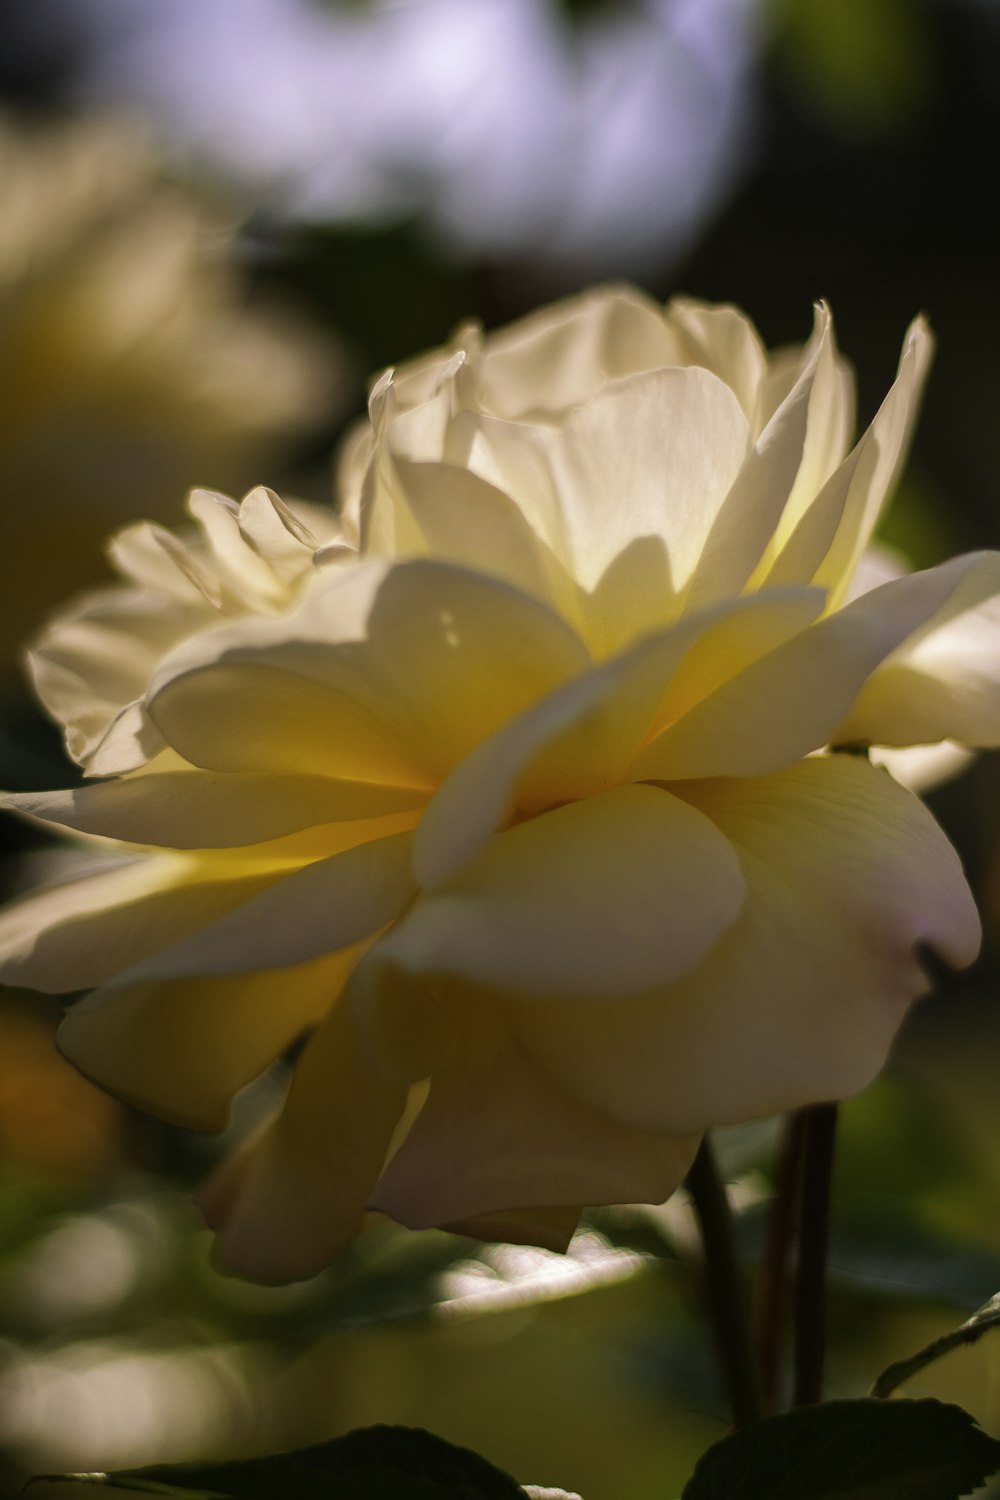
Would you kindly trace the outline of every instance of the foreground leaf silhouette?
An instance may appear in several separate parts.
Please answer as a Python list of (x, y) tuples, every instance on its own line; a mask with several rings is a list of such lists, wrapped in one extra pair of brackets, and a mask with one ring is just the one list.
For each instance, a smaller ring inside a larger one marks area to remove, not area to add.
[(136, 1495), (158, 1495), (180, 1500), (315, 1500), (413, 1500), (524, 1500), (525, 1491), (509, 1476), (472, 1451), (451, 1444), (423, 1430), (386, 1426), (355, 1430), (342, 1438), (290, 1452), (237, 1462), (153, 1467), (111, 1474), (49, 1476), (32, 1481), (25, 1491), (30, 1500), (81, 1500), (86, 1489), (104, 1488)]
[(779, 1415), (744, 1428), (710, 1449), (702, 1458), (683, 1493), (682, 1500), (953, 1500), (968, 1494), (1000, 1469), (1000, 1443), (983, 1432), (964, 1409), (932, 1400), (886, 1402), (867, 1398), (832, 1402)]

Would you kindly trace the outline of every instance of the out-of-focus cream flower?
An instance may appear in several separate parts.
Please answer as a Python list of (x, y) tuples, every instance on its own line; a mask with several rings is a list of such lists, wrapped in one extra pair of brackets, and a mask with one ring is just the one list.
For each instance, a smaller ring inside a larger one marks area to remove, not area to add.
[(141, 132), (113, 122), (25, 130), (0, 121), (0, 376), (5, 394), (0, 433), (0, 510), (7, 567), (0, 613), (0, 654), (6, 662), (50, 607), (101, 576), (99, 544), (108, 531), (137, 515), (165, 518), (175, 516), (178, 498), (194, 482), (240, 492), (267, 472), (293, 438), (329, 416), (339, 377), (333, 351), (325, 340), (285, 313), (245, 307), (245, 287), (227, 259), (233, 229), (218, 209), (165, 179)]
[(140, 522), (112, 537), (107, 553), (122, 582), (81, 596), (42, 632), (28, 655), (37, 696), (63, 728), (68, 753), (92, 775), (138, 768), (166, 745), (143, 705), (145, 692), (161, 660), (186, 639), (231, 619), (250, 614), (271, 615), (289, 609), (313, 574), (313, 558), (322, 544), (325, 556), (354, 553), (333, 513), (301, 502), (289, 505), (268, 489), (257, 487), (238, 504), (227, 496), (205, 491), (192, 491), (186, 506), (195, 524), (188, 533), (176, 534), (154, 523)]
[(139, 766), (133, 745), (103, 744), (104, 784), (6, 799), (22, 813), (122, 846), (106, 871), (27, 897), (0, 924), (4, 975), (51, 992), (94, 987), (63, 1021), (62, 1048), (87, 1074), (123, 1097), (190, 1126), (220, 1127), (234, 1093), (307, 1032), (282, 1109), (206, 1186), (201, 1201), (232, 1265), (265, 1279), (307, 1275), (335, 1255), (373, 1207), (412, 1226), (441, 1225), (562, 1246), (584, 1204), (665, 1198), (682, 1178), (704, 1129), (855, 1092), (877, 1072), (910, 1001), (926, 987), (921, 944), (957, 965), (975, 957), (980, 925), (955, 852), (919, 800), (861, 755), (823, 753), (827, 746), (1000, 743), (1000, 555), (974, 554), (848, 597), (861, 557), (904, 455), (930, 349), (921, 321), (908, 332), (897, 378), (867, 433), (849, 450), (853, 392), (824, 308), (805, 347), (769, 358), (750, 323), (734, 309), (675, 300), (665, 311), (628, 290), (604, 290), (543, 312), (485, 340), (476, 335), (376, 383), (369, 432), (353, 438), (344, 457), (345, 531), (360, 541), (356, 557), (337, 545), (293, 608), (196, 633), (157, 664), (143, 706), (164, 747)]

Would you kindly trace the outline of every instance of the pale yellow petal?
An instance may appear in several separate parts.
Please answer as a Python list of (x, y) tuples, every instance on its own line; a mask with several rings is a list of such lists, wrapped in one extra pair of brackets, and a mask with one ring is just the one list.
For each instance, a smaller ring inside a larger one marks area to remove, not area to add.
[(578, 589), (566, 570), (510, 497), (472, 471), (456, 464), (416, 463), (400, 459), (395, 465), (400, 490), (423, 536), (427, 552), (439, 559), (489, 573), (554, 606), (567, 620), (577, 624), (579, 616)]
[(207, 604), (189, 606), (162, 599), (142, 589), (121, 588), (98, 591), (79, 597), (40, 634), (29, 653), (29, 665), (35, 690), (50, 715), (64, 728), (67, 750), (75, 761), (85, 764), (96, 751), (117, 713), (141, 697), (158, 660), (192, 630), (215, 622), (216, 616)]
[(658, 537), (664, 548), (663, 586), (666, 596), (661, 619), (669, 618), (669, 597), (680, 593), (693, 573), (716, 515), (748, 454), (748, 426), (731, 389), (705, 370), (673, 368), (642, 373), (617, 382), (571, 413), (547, 447), (565, 525), (568, 565), (584, 587), (592, 590), (611, 563), (634, 541)]
[[(180, 654), (181, 673), (168, 661), (155, 683), (149, 709), (165, 738), (185, 759), (208, 769), (286, 771), (427, 787), (501, 724), (590, 664), (586, 650), (574, 632), (550, 609), (498, 580), (449, 564), (417, 560), (390, 569), (371, 598), (358, 638), (338, 642), (322, 635), (326, 596), (339, 593), (337, 576), (323, 579), (302, 610), (257, 628), (249, 645), (229, 634), (221, 663), (189, 668), (190, 653)], [(218, 641), (207, 641), (205, 655), (218, 651)]]
[(708, 369), (732, 389), (740, 403), (748, 422), (752, 422), (758, 407), (758, 392), (767, 368), (766, 354), (757, 331), (749, 318), (736, 307), (728, 304), (712, 304), (678, 295), (670, 300), (666, 310), (666, 324), (680, 342), (683, 362)]
[(489, 335), (481, 361), (482, 398), (486, 409), (504, 418), (521, 418), (546, 414), (559, 415), (592, 398), (607, 382), (637, 372), (680, 363), (679, 341), (665, 322), (661, 308), (632, 287), (607, 286), (556, 303)]
[(903, 466), (933, 350), (933, 339), (925, 322), (918, 318), (908, 331), (896, 380), (870, 427), (804, 513), (781, 550), (764, 582), (768, 585), (813, 582), (829, 590), (834, 603), (842, 599)]
[(184, 771), (157, 771), (62, 791), (0, 794), (0, 806), (52, 825), (131, 843), (179, 849), (223, 848), (263, 843), (308, 828), (335, 822), (365, 819), (421, 806), (425, 797), (420, 792), (386, 785), (338, 780), (332, 777), (230, 773), (223, 777), (193, 769)]
[(946, 738), (981, 748), (1000, 746), (1000, 553), (980, 553), (972, 559), (959, 587), (923, 627), (887, 658), (867, 680), (844, 723), (834, 732), (837, 742), (861, 741), (893, 746), (928, 743)]
[(355, 946), (299, 967), (227, 978), (187, 978), (97, 989), (68, 1010), (58, 1033), (59, 1050), (89, 1078), (125, 1101), (186, 1128), (217, 1130), (224, 1128), (234, 1094), (258, 1076), (306, 1030), (323, 1018), (341, 991), (359, 955)]
[(494, 1032), (488, 1022), (469, 1029), (451, 1067), (432, 1077), (428, 1099), (379, 1181), (370, 1205), (412, 1228), (450, 1225), (525, 1207), (577, 1206), (627, 1202), (663, 1202), (681, 1182), (697, 1150), (697, 1138), (666, 1136), (632, 1129), (567, 1095), (501, 1031)]
[(265, 888), (276, 876), (257, 867), (242, 873), (231, 865), (221, 869), (196, 856), (166, 855), (121, 861), (110, 868), (59, 885), (44, 888), (8, 906), (0, 915), (0, 981), (58, 994), (102, 984), (157, 952), (184, 939)]
[(687, 971), (735, 918), (742, 900), (742, 882), (734, 854), (714, 825), (664, 789), (626, 785), (555, 809), (495, 836), (451, 884), (422, 896), (380, 946), (379, 953), (415, 973), (462, 975), (486, 985), (585, 997), (632, 993)]
[(764, 652), (803, 629), (821, 610), (824, 597), (816, 590), (789, 590), (730, 602), (702, 612), (639, 644), (617, 658), (564, 685), (478, 745), (452, 772), (431, 802), (417, 832), (414, 855), (419, 880), (428, 888), (448, 879), (516, 809), (535, 812), (564, 801), (598, 792), (629, 777), (629, 768), (647, 737), (659, 727), (663, 713), (678, 713)]
[(697, 777), (761, 775), (780, 768), (835, 740), (866, 680), (888, 656), (950, 603), (980, 566), (979, 556), (972, 555), (884, 584), (813, 625), (746, 668), (673, 724), (638, 757), (630, 772), (638, 779), (676, 780)]
[[(150, 979), (251, 973), (261, 969), (280, 969), (307, 962), (360, 941), (395, 918), (413, 896), (409, 833), (391, 832), (359, 842), (327, 858), (317, 860), (293, 870), (190, 936), (127, 971), (121, 978), (127, 985)], [(390, 828), (394, 822), (413, 822), (410, 814), (374, 821)]]
[(222, 1164), (197, 1197), (208, 1224), (219, 1234), (223, 1260), (240, 1274), (264, 1281), (287, 1281), (309, 1277), (322, 1269), (360, 1230), (367, 1204), (407, 1099), (407, 1086), (383, 1081), (371, 1074), (359, 1050), (348, 1004), (335, 1004), (298, 1059), (285, 1106), (259, 1136)]
[(917, 952), (925, 944), (952, 965), (966, 965), (977, 955), (980, 937), (978, 916), (955, 851), (919, 800), (857, 756), (813, 758), (778, 774), (746, 781), (701, 782), (686, 789), (737, 851), (748, 889), (740, 915), (690, 974), (644, 998), (588, 1006), (507, 1000), (519, 1040), (567, 1090), (639, 1128), (687, 1133), (849, 1095), (866, 1086), (877, 1073), (910, 1002), (930, 987)]
[(807, 470), (815, 463), (817, 387), (831, 364), (833, 341), (832, 324), (828, 309), (821, 305), (816, 308), (815, 327), (788, 392), (764, 426), (716, 516), (704, 544), (688, 590), (686, 605), (689, 609), (739, 594), (766, 552), (781, 518), (788, 510)]

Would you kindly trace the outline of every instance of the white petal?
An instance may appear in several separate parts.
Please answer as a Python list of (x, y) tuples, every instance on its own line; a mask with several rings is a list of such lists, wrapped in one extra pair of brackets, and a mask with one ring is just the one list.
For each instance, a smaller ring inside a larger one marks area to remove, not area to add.
[(631, 772), (636, 778), (673, 780), (697, 777), (760, 775), (790, 764), (829, 742), (844, 742), (840, 732), (867, 678), (894, 650), (950, 604), (981, 565), (979, 556), (972, 555), (882, 585), (814, 625), (744, 669), (665, 731), (636, 761)]
[(150, 979), (251, 973), (260, 969), (278, 969), (307, 962), (361, 940), (396, 917), (413, 893), (409, 833), (395, 832), (379, 837), (376, 829), (415, 821), (414, 815), (406, 814), (361, 825), (335, 825), (345, 841), (367, 835), (366, 841), (292, 871), (188, 939), (164, 950), (121, 976), (121, 983), (131, 984)]
[(503, 1033), (495, 1034), (487, 1021), (464, 1035), (452, 1067), (433, 1077), (426, 1103), (378, 1183), (370, 1205), (414, 1229), (451, 1224), (505, 1211), (551, 1206), (664, 1201), (681, 1182), (697, 1150), (697, 1138), (676, 1138), (631, 1129), (566, 1095)]
[(646, 786), (624, 786), (551, 811), (496, 835), (451, 884), (421, 897), (380, 946), (379, 953), (414, 972), (465, 976), (491, 986), (583, 996), (633, 993), (688, 970), (734, 919), (742, 900), (742, 882), (734, 854), (712, 823), (666, 791)]
[(817, 616), (824, 600), (817, 590), (789, 590), (733, 601), (693, 616), (561, 687), (478, 745), (445, 780), (418, 827), (413, 855), (420, 884), (430, 888), (449, 878), (517, 808), (535, 812), (557, 803), (590, 795), (629, 778), (629, 767), (647, 736), (752, 661), (799, 631)]
[(767, 585), (813, 582), (828, 589), (836, 602), (842, 599), (904, 463), (934, 344), (926, 322), (917, 318), (908, 331), (896, 380), (872, 423), (850, 455), (828, 481), (802, 517), (776, 559), (766, 581)]
[(877, 1073), (910, 1002), (929, 987), (916, 951), (925, 944), (955, 966), (970, 963), (979, 947), (980, 923), (956, 854), (922, 803), (858, 756), (813, 758), (776, 775), (751, 780), (704, 782), (687, 788), (737, 850), (748, 888), (741, 914), (690, 974), (646, 997), (600, 1005), (508, 1001), (519, 1040), (567, 1090), (637, 1127), (685, 1133), (849, 1095), (866, 1086)]
[(89, 1078), (127, 1102), (187, 1128), (217, 1130), (225, 1127), (232, 1097), (280, 1056), (307, 1028), (319, 1022), (339, 995), (359, 955), (356, 946), (293, 969), (227, 978), (187, 978), (97, 989), (69, 1009), (57, 1034), (60, 1051)]
[(832, 326), (828, 310), (821, 305), (816, 311), (816, 326), (789, 392), (771, 416), (747, 457), (712, 525), (691, 580), (686, 605), (689, 609), (739, 594), (756, 567), (792, 497), (810, 457), (808, 449), (813, 432), (814, 390), (832, 357)]
[(386, 1083), (371, 1074), (359, 1052), (348, 1004), (335, 1004), (300, 1056), (283, 1110), (261, 1135), (224, 1163), (200, 1191), (198, 1201), (210, 1226), (219, 1233), (223, 1260), (243, 1275), (266, 1281), (288, 1281), (313, 1275), (325, 1266), (360, 1230), (367, 1200), (383, 1164), (408, 1094), (405, 1085)]
[(0, 806), (53, 825), (131, 843), (181, 849), (224, 848), (262, 843), (308, 828), (332, 822), (364, 819), (421, 806), (421, 793), (385, 785), (337, 780), (330, 777), (229, 773), (224, 776), (188, 770), (152, 772), (65, 791), (0, 794)]
[(982, 748), (1000, 746), (1000, 553), (979, 553), (952, 595), (936, 613), (871, 675), (836, 737), (839, 742), (861, 741), (889, 745), (928, 743), (946, 738)]
[(252, 865), (246, 872), (229, 860), (224, 862), (177, 854), (124, 860), (103, 871), (38, 891), (7, 907), (0, 916), (0, 976), (4, 983), (59, 993), (100, 985), (154, 953), (189, 936), (264, 888), (277, 875)]
[[(349, 575), (324, 577), (300, 610), (271, 622), (255, 622), (254, 630), (226, 632), (199, 644), (203, 667), (191, 649), (166, 662), (154, 684), (149, 709), (166, 739), (186, 759), (207, 769), (288, 771), (427, 787), (500, 724), (590, 664), (585, 648), (571, 629), (550, 609), (499, 580), (449, 564), (418, 560), (354, 580)], [(354, 629), (355, 637), (337, 640), (337, 628)], [(344, 595), (358, 595), (343, 609)]]
[(766, 371), (766, 355), (757, 331), (746, 315), (733, 305), (713, 304), (679, 296), (671, 299), (666, 310), (666, 324), (680, 339), (684, 363), (701, 366), (709, 370), (730, 387), (739, 400), (748, 422), (753, 420), (758, 404), (758, 392)]

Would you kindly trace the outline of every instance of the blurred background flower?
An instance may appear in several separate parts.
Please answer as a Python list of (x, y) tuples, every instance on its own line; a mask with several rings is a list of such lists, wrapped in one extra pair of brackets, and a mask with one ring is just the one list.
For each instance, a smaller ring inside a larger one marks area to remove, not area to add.
[(335, 412), (339, 377), (331, 339), (284, 310), (246, 306), (244, 281), (231, 261), (233, 221), (223, 204), (202, 200), (164, 177), (145, 131), (107, 120), (30, 128), (0, 120), (0, 383), (4, 396), (0, 433), (0, 502), (4, 549), (10, 568), (0, 600), (0, 648), (7, 674), (25, 634), (71, 590), (101, 577), (101, 547), (109, 530), (140, 517), (174, 518), (185, 491), (195, 482), (241, 491), (274, 466), (280, 453)]
[[(802, 308), (820, 294), (835, 304), (842, 343), (858, 363), (860, 422), (867, 423), (895, 365), (899, 330), (923, 307), (939, 344), (915, 451), (885, 539), (921, 566), (1000, 539), (996, 447), (1000, 298), (991, 194), (1000, 150), (1000, 6), (990, 0), (421, 0), (38, 0), (0, 8), (0, 101), (12, 117), (0, 144), (0, 426), (1, 617), (7, 642), (26, 639), (66, 590), (103, 578), (99, 539), (114, 526), (148, 515), (178, 525), (193, 484), (241, 494), (251, 483), (322, 501), (337, 430), (362, 407), (366, 372), (440, 342), (469, 314), (494, 327), (600, 275), (634, 275), (659, 298), (678, 291), (744, 305), (771, 344), (806, 337)], [(684, 1208), (592, 1223), (597, 1247), (568, 1294), (533, 1265), (497, 1263), (436, 1238), (370, 1236), (342, 1266), (296, 1289), (261, 1290), (217, 1273), (186, 1201), (220, 1144), (138, 1120), (88, 1092), (50, 1050), (51, 1017), (14, 995), (0, 1015), (0, 1490), (15, 1491), (24, 1471), (266, 1449), (385, 1419), (426, 1424), (523, 1475), (598, 1499), (678, 1494), (698, 1451), (720, 1431), (724, 1405), (704, 1339)], [(917, 1008), (890, 1075), (845, 1108), (838, 1176), (831, 1389), (856, 1395), (885, 1361), (921, 1344), (1000, 1289), (1000, 1117), (995, 1078), (1000, 937), (1000, 776), (984, 758), (932, 798), (987, 914), (987, 950), (976, 971)], [(0, 783), (25, 789), (66, 784), (58, 735), (25, 706), (12, 667), (1, 684)], [(911, 1388), (959, 1399), (1000, 1432), (999, 1343), (983, 1340)], [(748, 1259), (755, 1256), (774, 1143), (768, 1126), (726, 1142)], [(10, 822), (3, 832), (7, 886), (37, 834)], [(332, 342), (349, 356), (333, 390), (322, 353)], [(130, 120), (111, 143), (107, 111)], [(105, 234), (114, 269), (99, 271)]]

